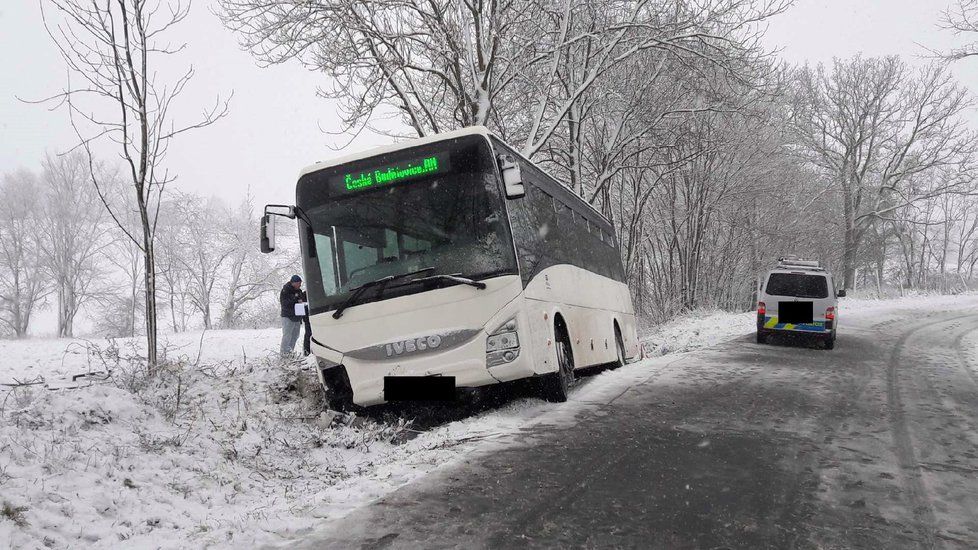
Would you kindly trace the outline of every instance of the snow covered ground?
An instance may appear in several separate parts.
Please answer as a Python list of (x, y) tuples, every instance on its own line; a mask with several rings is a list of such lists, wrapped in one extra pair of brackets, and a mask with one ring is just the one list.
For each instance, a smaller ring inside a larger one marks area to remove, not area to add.
[[(272, 330), (218, 331), (171, 336), (167, 348), (168, 366), (149, 378), (140, 364), (138, 343), (44, 339), (0, 342), (0, 384), (42, 380), (52, 387), (69, 384), (71, 374), (112, 370), (112, 377), (75, 389), (49, 390), (41, 384), (15, 388), (0, 386), (0, 547), (107, 548), (255, 546), (285, 541), (311, 531), (325, 518), (336, 518), (442, 465), (458, 459), (481, 442), (508, 436), (531, 423), (559, 419), (562, 407), (530, 398), (515, 399), (502, 407), (418, 433), (407, 420), (378, 421), (349, 416), (323, 417), (314, 371), (302, 362), (283, 364), (273, 357), (279, 331)], [(695, 312), (658, 328), (644, 338), (645, 361), (594, 377), (577, 389), (571, 401), (584, 401), (602, 394), (619, 391), (652, 375), (667, 377), (671, 359), (655, 357), (694, 350), (748, 334), (754, 329), (753, 313)], [(843, 300), (840, 316), (844, 328), (846, 315), (886, 315), (885, 311), (926, 304), (936, 310), (962, 308), (959, 297), (907, 297), (896, 300)]]

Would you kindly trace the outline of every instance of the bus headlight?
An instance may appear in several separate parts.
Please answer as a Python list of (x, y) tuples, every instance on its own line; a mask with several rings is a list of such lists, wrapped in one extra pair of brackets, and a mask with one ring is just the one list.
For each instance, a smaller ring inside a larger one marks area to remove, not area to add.
[(518, 337), (516, 319), (509, 320), (496, 329), (493, 333), (488, 336), (486, 342), (487, 366), (492, 367), (508, 363), (514, 361), (519, 355), (520, 342)]
[(514, 331), (512, 332), (505, 332), (492, 335), (487, 338), (486, 349), (487, 353), (508, 349), (519, 348), (519, 343), (518, 334)]

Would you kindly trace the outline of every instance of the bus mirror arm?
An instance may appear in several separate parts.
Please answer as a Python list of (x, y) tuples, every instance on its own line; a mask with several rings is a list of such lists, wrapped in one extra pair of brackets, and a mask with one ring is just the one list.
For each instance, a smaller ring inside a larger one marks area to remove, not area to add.
[(279, 216), (294, 219), (296, 218), (296, 209), (294, 206), (280, 205), (265, 205), (264, 214), (261, 219), (260, 232), (260, 249), (262, 253), (269, 253), (275, 251), (275, 228), (273, 216)]
[(521, 169), (519, 164), (513, 156), (509, 154), (501, 154), (498, 158), (499, 165), (503, 180), (506, 198), (509, 199), (516, 199), (525, 196), (525, 187), (522, 178)]

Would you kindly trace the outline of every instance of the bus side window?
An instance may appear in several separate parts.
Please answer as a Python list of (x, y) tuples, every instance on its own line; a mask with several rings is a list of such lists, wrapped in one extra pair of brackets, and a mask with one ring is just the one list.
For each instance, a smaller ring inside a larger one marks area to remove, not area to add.
[(576, 219), (577, 223), (579, 238), (583, 246), (580, 246), (582, 267), (595, 273), (603, 274), (600, 268), (600, 263), (595, 256), (593, 228), (591, 222), (584, 216), (578, 215)]
[(612, 231), (605, 233), (605, 242), (607, 246), (604, 250), (607, 259), (610, 276), (613, 279), (620, 282), (625, 282), (625, 277), (623, 261), (612, 227)]
[(555, 236), (553, 233), (556, 229), (557, 222), (553, 204), (553, 198), (547, 193), (538, 188), (534, 188), (533, 208), (541, 240), (549, 245)]
[(570, 208), (561, 202), (557, 200), (557, 234), (554, 243), (554, 247), (555, 263), (578, 265), (580, 264), (579, 255), (578, 235), (574, 218), (575, 214)]

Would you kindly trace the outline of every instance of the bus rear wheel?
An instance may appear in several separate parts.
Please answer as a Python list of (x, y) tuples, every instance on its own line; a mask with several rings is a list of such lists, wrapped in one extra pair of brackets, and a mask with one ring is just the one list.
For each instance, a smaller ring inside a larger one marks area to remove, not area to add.
[(616, 323), (614, 328), (616, 352), (616, 360), (612, 363), (610, 368), (613, 370), (621, 367), (625, 365), (627, 360), (626, 358), (622, 335), (617, 323)]
[(564, 402), (568, 399), (569, 387), (574, 379), (574, 366), (573, 353), (568, 334), (562, 322), (558, 322), (555, 327), (555, 349), (557, 358), (558, 368), (556, 372), (543, 375), (540, 379), (542, 396), (548, 401), (553, 402)]

